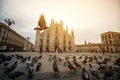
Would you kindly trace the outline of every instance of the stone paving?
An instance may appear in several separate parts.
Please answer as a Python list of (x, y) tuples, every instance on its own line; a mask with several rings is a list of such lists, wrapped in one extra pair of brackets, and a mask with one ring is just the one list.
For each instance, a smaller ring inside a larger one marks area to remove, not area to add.
[[(85, 55), (89, 56), (98, 55), (103, 55), (100, 53), (64, 53), (60, 54), (52, 53), (42, 53), (43, 55), (42, 59), (37, 62), (39, 62), (40, 61), (42, 64), (41, 68), (39, 72), (35, 72), (34, 70), (34, 74), (31, 79), (30, 77), (29, 79), (28, 74), (26, 68), (26, 63), (19, 63), (16, 69), (16, 70), (20, 71), (24, 71), (25, 73), (25, 75), (19, 76), (21, 77), (14, 79), (17, 80), (82, 80), (81, 77), (80, 72), (81, 74), (81, 70), (79, 69), (78, 68), (77, 72), (73, 72), (68, 69), (69, 68), (64, 66), (64, 60), (65, 62), (64, 57), (67, 55), (69, 55), (71, 59), (70, 60), (72, 63), (72, 57), (75, 56), (77, 57), (75, 58), (79, 58), (78, 57), (83, 55), (87, 56)], [(55, 77), (54, 74), (52, 66), (53, 65), (53, 61), (49, 62), (49, 58), (48, 60), (50, 54), (53, 55), (55, 54), (56, 55), (60, 57), (61, 59), (62, 57), (62, 61), (57, 63), (59, 64), (58, 65), (60, 73), (60, 77)], [(5, 55), (18, 54), (22, 54), (23, 56), (27, 56), (31, 55), (32, 57), (39, 56), (38, 52), (13, 52), (14, 53), (10, 52), (12, 53), (4, 53)], [(5, 70), (2, 64), (0, 64), (0, 80), (10, 80), (6, 74), (3, 74), (4, 69)], [(108, 62), (108, 65), (112, 65), (113, 63), (116, 59), (116, 58), (120, 57), (120, 54), (118, 53), (106, 53), (104, 57), (106, 57), (110, 55), (115, 56), (117, 57), (115, 58), (114, 56), (110, 62)], [(78, 64), (79, 63), (87, 69), (88, 69), (88, 64), (90, 63), (85, 64), (87, 65), (82, 65), (82, 60), (84, 59), (77, 59), (77, 60)], [(94, 60), (92, 63), (92, 64), (94, 67), (98, 69), (98, 66)], [(102, 79), (103, 75), (102, 73), (99, 73), (101, 78), (100, 80), (104, 80)], [(14, 57), (11, 62), (12, 62), (12, 63), (16, 61), (16, 58)], [(34, 64), (34, 69), (36, 66), (36, 64)], [(120, 79), (114, 79), (116, 80), (120, 80)]]

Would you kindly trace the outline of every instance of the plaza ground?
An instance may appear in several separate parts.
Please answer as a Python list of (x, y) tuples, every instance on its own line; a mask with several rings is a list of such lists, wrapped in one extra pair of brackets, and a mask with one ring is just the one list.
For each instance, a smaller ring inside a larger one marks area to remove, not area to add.
[[(29, 79), (26, 67), (26, 63), (19, 63), (16, 69), (16, 70), (25, 72), (25, 75), (19, 76), (21, 77), (14, 79), (17, 80), (82, 80), (81, 77), (81, 69), (78, 69), (77, 72), (70, 71), (67, 66), (65, 68), (64, 64), (64, 60), (65, 62), (64, 58), (67, 54), (68, 55), (70, 56), (70, 60), (72, 64), (72, 57), (75, 56), (76, 56), (77, 60), (77, 62), (83, 66), (88, 70), (88, 64), (90, 63), (88, 63), (85, 65), (82, 64), (83, 59), (79, 59), (77, 58), (83, 55), (86, 56), (92, 56), (96, 55), (97, 56), (102, 55), (102, 53), (64, 53), (58, 54), (54, 53), (42, 53), (43, 55), (42, 60), (41, 58), (38, 62), (40, 61), (42, 64), (40, 71), (36, 72), (34, 70), (34, 74), (31, 79), (30, 77)], [(56, 55), (62, 59), (62, 61), (60, 62), (58, 62), (58, 66), (60, 73), (60, 77), (56, 77), (54, 76), (53, 67), (52, 68), (53, 64), (53, 61), (49, 62), (49, 56), (50, 54), (52, 55)], [(17, 54), (25, 56), (31, 56), (33, 57), (41, 55), (37, 52), (14, 52), (6, 53), (8, 52), (4, 53), (2, 53), (6, 55)], [(118, 53), (104, 53), (106, 54), (102, 57), (107, 57), (111, 55), (114, 57), (112, 59), (109, 63), (108, 61), (108, 65), (113, 65), (113, 63), (116, 59), (116, 58), (120, 57), (120, 54)], [(2, 64), (0, 64), (0, 80), (10, 80), (6, 74), (3, 74), (4, 68)], [(94, 60), (91, 64), (96, 68), (98, 69), (99, 66), (97, 65), (95, 61)], [(13, 63), (17, 60), (14, 56), (11, 62)], [(103, 74), (101, 73), (99, 73), (101, 78), (100, 80), (102, 80)], [(34, 64), (34, 69), (36, 66), (36, 64)], [(20, 62), (19, 59), (18, 61)], [(118, 80), (120, 79), (115, 79)]]

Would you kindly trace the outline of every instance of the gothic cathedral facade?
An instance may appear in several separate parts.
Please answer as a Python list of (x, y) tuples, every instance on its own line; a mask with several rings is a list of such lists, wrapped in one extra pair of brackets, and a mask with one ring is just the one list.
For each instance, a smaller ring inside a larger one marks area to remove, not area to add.
[(63, 23), (61, 20), (60, 23), (54, 22), (53, 18), (51, 21), (51, 23), (48, 29), (44, 30), (45, 31), (36, 30), (36, 34), (35, 47), (34, 46), (35, 50), (35, 51), (39, 51), (50, 52), (57, 52), (55, 51), (62, 52), (69, 52), (74, 51), (74, 44), (75, 46), (74, 41), (74, 32), (75, 31), (71, 30), (71, 34), (68, 33), (68, 27), (66, 27), (66, 31), (63, 27)]

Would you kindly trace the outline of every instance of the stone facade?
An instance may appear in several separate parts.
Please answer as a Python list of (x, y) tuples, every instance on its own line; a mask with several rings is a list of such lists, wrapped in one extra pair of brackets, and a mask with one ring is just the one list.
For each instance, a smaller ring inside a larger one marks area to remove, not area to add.
[(53, 18), (51, 21), (50, 27), (47, 29), (43, 31), (36, 30), (36, 34), (35, 47), (35, 51), (40, 51), (53, 52), (57, 52), (55, 51), (61, 52), (74, 51), (74, 32), (75, 31), (71, 30), (71, 34), (68, 33), (68, 27), (66, 27), (66, 31), (63, 27), (63, 23), (61, 20), (60, 23), (56, 22), (54, 22)]
[(118, 32), (114, 32), (108, 31), (110, 32), (106, 32), (102, 34), (101, 35), (101, 41), (102, 39), (103, 47), (105, 52), (112, 52), (110, 53), (115, 52), (117, 52), (115, 53), (120, 52), (120, 33)]
[(96, 52), (97, 53), (101, 52), (104, 53), (102, 52), (109, 53), (120, 53), (120, 33), (119, 32), (115, 32), (109, 31), (110, 32), (106, 32), (102, 34), (101, 35), (101, 43), (89, 43), (87, 44), (85, 40), (85, 44), (80, 45), (76, 45), (76, 49), (75, 47), (76, 50), (74, 51), (79, 52)]
[(76, 45), (76, 52), (81, 52), (90, 53), (95, 52), (93, 53), (98, 53), (102, 52), (100, 48), (100, 46), (103, 44), (99, 43), (90, 43), (88, 44)]
[(0, 23), (0, 51), (8, 50), (8, 51), (12, 50), (17, 51), (25, 51), (23, 50), (27, 51), (31, 51), (33, 47), (33, 44), (29, 41), (23, 37), (15, 31), (11, 29), (8, 25), (4, 23)]

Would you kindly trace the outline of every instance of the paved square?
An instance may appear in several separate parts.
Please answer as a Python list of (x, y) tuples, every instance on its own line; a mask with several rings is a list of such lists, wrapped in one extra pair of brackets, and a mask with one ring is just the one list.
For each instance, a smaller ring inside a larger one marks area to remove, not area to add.
[[(120, 57), (120, 54), (118, 53), (106, 53), (104, 56), (100, 53), (63, 53), (59, 54), (53, 53), (44, 53), (46, 52), (42, 53), (42, 60), (41, 58), (38, 62), (40, 61), (42, 64), (41, 69), (40, 67), (40, 71), (36, 72), (35, 70), (33, 74), (33, 75), (30, 79), (28, 76), (27, 70), (26, 66), (27, 68), (26, 62), (24, 63), (20, 63), (20, 61), (19, 59), (18, 61), (14, 56), (13, 59), (12, 58), (11, 63), (13, 63), (17, 60), (18, 62), (18, 65), (16, 69), (15, 70), (21, 71), (25, 72), (25, 74), (15, 79), (16, 80), (82, 80), (81, 77), (81, 69), (77, 69), (77, 72), (70, 71), (70, 69), (66, 66), (64, 66), (65, 59), (65, 55), (66, 56), (68, 55), (70, 59), (69, 59), (72, 64), (73, 64), (73, 56), (76, 56), (77, 60), (77, 62), (83, 66), (88, 70), (89, 65), (88, 67), (89, 62), (86, 63), (88, 64), (83, 65), (82, 62), (83, 61), (85, 56), (95, 56), (93, 55), (99, 56), (103, 56), (103, 58), (107, 57), (112, 56), (111, 61), (108, 62), (108, 65), (113, 65), (113, 63), (116, 59)], [(53, 55), (52, 56), (56, 55), (56, 56), (61, 58), (63, 60), (61, 61), (56, 62), (58, 63), (58, 67), (60, 72), (60, 76), (59, 77), (55, 77), (54, 75), (53, 68), (53, 60), (51, 61), (49, 61), (49, 55)], [(26, 57), (31, 56), (32, 58), (36, 56), (37, 56), (41, 55), (37, 52), (12, 52), (8, 53), (4, 53), (2, 54), (9, 55), (13, 55), (17, 54), (22, 55), (25, 57), (26, 55)], [(8, 76), (2, 72), (6, 71), (5, 70), (4, 66), (2, 65), (4, 64), (0, 64), (0, 79), (3, 80), (10, 80)], [(96, 68), (98, 69), (99, 66), (98, 65), (94, 60), (91, 64)], [(98, 71), (99, 74), (101, 79), (99, 80), (104, 80), (102, 79), (103, 75), (103, 74)], [(35, 69), (37, 64), (36, 63), (32, 64), (34, 65), (34, 69)], [(80, 56), (83, 56), (82, 59), (79, 59)], [(114, 78), (116, 79), (114, 80), (120, 80), (118, 79)], [(100, 60), (101, 59), (97, 60), (100, 61)]]

